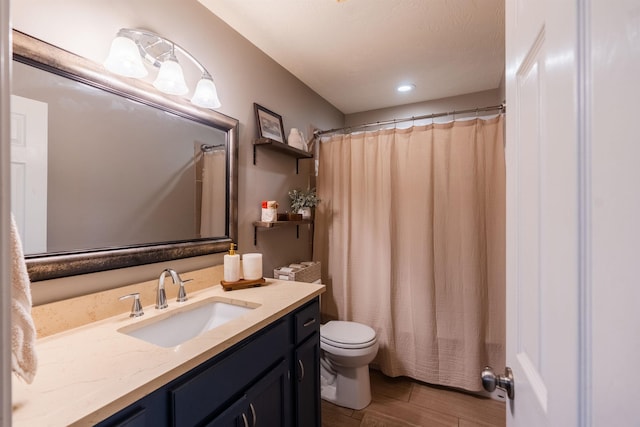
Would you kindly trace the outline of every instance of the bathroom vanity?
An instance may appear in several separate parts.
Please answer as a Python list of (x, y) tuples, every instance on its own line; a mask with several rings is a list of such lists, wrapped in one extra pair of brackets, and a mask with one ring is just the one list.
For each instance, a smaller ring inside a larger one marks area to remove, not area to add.
[[(204, 425), (217, 426), (320, 426), (319, 345), (319, 296), (324, 290), (324, 285), (268, 279), (268, 286), (226, 292), (218, 285), (191, 293), (184, 306), (171, 299), (167, 311), (145, 306), (145, 315), (140, 318), (129, 318), (127, 313), (39, 340), (37, 346), (40, 367), (34, 383), (29, 385), (14, 380), (13, 394), (14, 420), (15, 425), (184, 426)], [(213, 298), (233, 304), (254, 307), (250, 312), (173, 347), (161, 347), (125, 334), (122, 330), (170, 316), (171, 310), (180, 311)]]
[(219, 355), (214, 357), (102, 422), (97, 425), (101, 427), (124, 426), (165, 426), (188, 427), (197, 425), (218, 426), (320, 426), (319, 367), (319, 304), (317, 298), (303, 307), (268, 326)]

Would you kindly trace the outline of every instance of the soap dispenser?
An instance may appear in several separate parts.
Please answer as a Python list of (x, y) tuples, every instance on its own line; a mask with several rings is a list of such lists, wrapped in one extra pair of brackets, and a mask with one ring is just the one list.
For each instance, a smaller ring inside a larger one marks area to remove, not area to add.
[(230, 247), (229, 254), (224, 255), (224, 282), (235, 282), (239, 281), (240, 277), (240, 259), (239, 255), (235, 253), (235, 244), (231, 242)]

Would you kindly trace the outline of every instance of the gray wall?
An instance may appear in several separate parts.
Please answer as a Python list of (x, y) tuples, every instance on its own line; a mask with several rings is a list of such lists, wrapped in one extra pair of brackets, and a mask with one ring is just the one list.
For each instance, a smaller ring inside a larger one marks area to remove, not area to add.
[[(345, 126), (354, 126), (367, 123), (373, 123), (387, 120), (400, 119), (451, 111), (479, 108), (487, 106), (500, 105), (504, 100), (504, 92), (499, 89), (490, 90), (446, 98), (404, 105), (396, 107), (374, 110), (351, 114), (345, 116)], [(436, 122), (450, 121), (451, 117), (435, 118)], [(404, 127), (411, 124), (411, 122), (406, 122), (400, 127)], [(464, 116), (460, 115), (455, 118), (460, 118)], [(473, 116), (473, 113), (466, 116)], [(430, 123), (429, 119), (426, 123)]]
[[(306, 187), (311, 180), (312, 161), (300, 161), (300, 174), (295, 174), (295, 160), (282, 154), (259, 149), (254, 167), (252, 140), (256, 135), (253, 103), (257, 102), (282, 116), (286, 134), (292, 126), (301, 129), (308, 135), (310, 128), (326, 129), (343, 126), (344, 115), (194, 0), (121, 0), (107, 1), (65, 0), (21, 0), (12, 3), (12, 20), (14, 28), (57, 46), (100, 63), (106, 58), (111, 41), (120, 27), (141, 28), (156, 32), (178, 43), (196, 57), (211, 73), (217, 86), (222, 105), (218, 111), (240, 120), (239, 179), (239, 249), (241, 253), (260, 252), (264, 254), (265, 275), (274, 267), (311, 258), (309, 234), (303, 229), (297, 239), (295, 227), (258, 232), (258, 246), (253, 245), (253, 221), (260, 218), (260, 200), (278, 200), (284, 208), (288, 207), (287, 190)], [(151, 279), (167, 264), (182, 271), (221, 263), (221, 256), (214, 255), (187, 260), (35, 283), (33, 289), (35, 304)], [(194, 85), (198, 73), (183, 64), (189, 84)]]

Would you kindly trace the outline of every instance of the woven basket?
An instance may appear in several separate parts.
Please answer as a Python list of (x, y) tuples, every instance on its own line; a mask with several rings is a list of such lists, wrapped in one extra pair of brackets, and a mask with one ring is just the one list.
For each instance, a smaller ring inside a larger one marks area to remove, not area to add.
[[(282, 280), (286, 280), (311, 283), (321, 278), (321, 262), (305, 262), (300, 264), (292, 264), (288, 267), (279, 267), (274, 269), (274, 278)], [(303, 267), (294, 267), (297, 265), (303, 265)], [(291, 268), (291, 272), (287, 270)]]

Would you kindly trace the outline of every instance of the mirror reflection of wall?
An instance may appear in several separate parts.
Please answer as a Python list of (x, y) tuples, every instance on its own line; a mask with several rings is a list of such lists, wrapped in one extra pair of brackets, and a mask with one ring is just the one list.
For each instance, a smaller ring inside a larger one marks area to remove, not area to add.
[[(26, 191), (24, 197), (12, 194), (12, 206), (23, 235), (40, 234), (31, 249), (25, 244), (25, 253), (84, 251), (89, 249), (186, 240), (227, 235), (226, 168), (224, 151), (215, 168), (209, 194), (204, 197), (197, 192), (203, 187), (202, 176), (197, 176), (197, 162), (205, 157), (200, 146), (226, 146), (226, 132), (162, 111), (34, 67), (14, 61), (13, 76), (13, 94), (44, 104), (47, 111), (44, 150), (46, 165), (38, 168), (45, 171), (46, 191), (36, 185), (33, 193)], [(30, 218), (28, 205), (29, 195), (46, 213), (46, 225)], [(199, 211), (205, 202), (208, 210), (204, 214)], [(15, 168), (13, 174), (21, 176), (21, 168)], [(208, 222), (204, 228), (200, 223), (203, 218)], [(30, 233), (29, 221), (35, 222)], [(46, 251), (42, 245), (43, 239), (46, 243)]]

